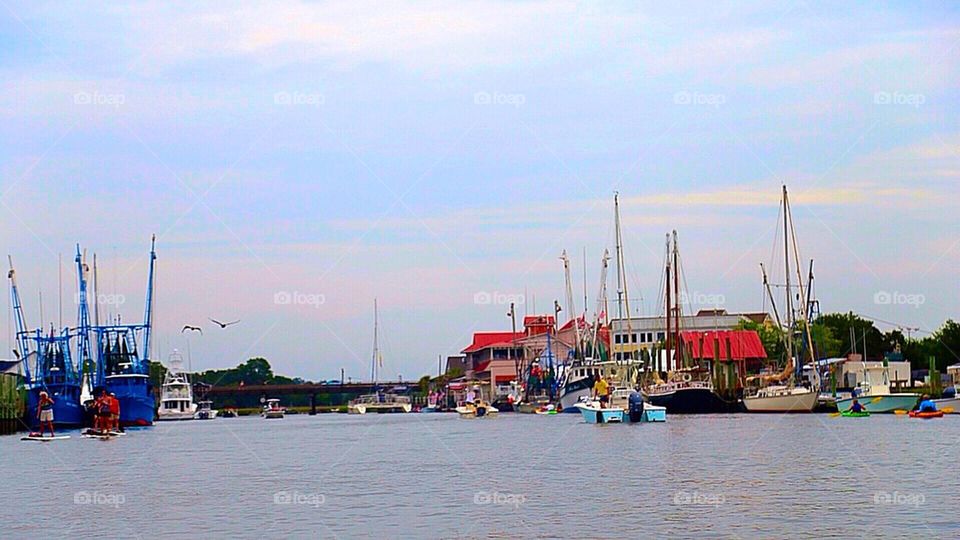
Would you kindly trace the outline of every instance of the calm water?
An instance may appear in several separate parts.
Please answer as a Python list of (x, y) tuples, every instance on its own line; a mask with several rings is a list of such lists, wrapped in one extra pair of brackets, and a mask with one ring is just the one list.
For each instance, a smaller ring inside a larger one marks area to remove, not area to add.
[(507, 415), (491, 420), (463, 420), (443, 413), (355, 417), (345, 415), (293, 416), (277, 421), (248, 418), (164, 424), (106, 442), (79, 438), (45, 444), (20, 442), (18, 437), (0, 437), (0, 499), (7, 502), (0, 533), (3, 538), (93, 537), (193, 538), (212, 537), (565, 538), (695, 536), (723, 538), (858, 537), (960, 538), (957, 467), (960, 415), (930, 422), (894, 416), (851, 419), (824, 416), (756, 416), (672, 417), (662, 425), (593, 426), (581, 423), (579, 415)]

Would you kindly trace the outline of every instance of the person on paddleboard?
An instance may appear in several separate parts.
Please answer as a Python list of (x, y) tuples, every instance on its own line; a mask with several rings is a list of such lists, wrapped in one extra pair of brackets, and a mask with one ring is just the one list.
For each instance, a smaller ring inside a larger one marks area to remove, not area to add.
[(47, 427), (49, 427), (51, 437), (55, 437), (55, 433), (53, 423), (54, 420), (53, 411), (54, 400), (50, 397), (46, 391), (40, 391), (39, 400), (37, 408), (37, 414), (40, 429), (39, 436), (43, 437)]
[(110, 430), (117, 432), (121, 431), (119, 422), (120, 414), (120, 403), (115, 394), (111, 392), (108, 397), (109, 401), (110, 419)]
[(95, 429), (101, 433), (108, 433), (110, 430), (111, 421), (110, 404), (109, 396), (105, 389), (101, 391), (101, 393), (95, 404), (96, 421), (95, 425)]

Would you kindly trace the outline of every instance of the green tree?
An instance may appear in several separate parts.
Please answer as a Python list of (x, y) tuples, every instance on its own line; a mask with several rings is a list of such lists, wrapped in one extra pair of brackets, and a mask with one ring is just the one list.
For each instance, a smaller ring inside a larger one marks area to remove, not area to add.
[(769, 359), (773, 361), (785, 359), (785, 350), (783, 333), (781, 329), (773, 325), (764, 325), (751, 320), (742, 320), (737, 327), (738, 330), (751, 330), (757, 332)]
[[(865, 342), (867, 355), (871, 358), (882, 357), (884, 353), (890, 352), (894, 349), (889, 346), (882, 332), (876, 328), (873, 322), (857, 315), (852, 312), (846, 313), (832, 313), (823, 315), (814, 322), (828, 328), (832, 337), (840, 341), (839, 347), (835, 349), (828, 348), (824, 351), (827, 356), (838, 357), (854, 352), (854, 341), (856, 345), (856, 352), (863, 354)], [(851, 329), (854, 338), (851, 342)]]

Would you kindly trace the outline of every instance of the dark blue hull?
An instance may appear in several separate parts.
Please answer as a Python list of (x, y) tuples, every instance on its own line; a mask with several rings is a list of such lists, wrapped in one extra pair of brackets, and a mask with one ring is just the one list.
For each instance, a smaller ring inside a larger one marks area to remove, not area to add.
[(84, 419), (84, 409), (80, 403), (80, 394), (81, 390), (79, 385), (64, 385), (49, 386), (45, 389), (37, 388), (31, 389), (27, 394), (27, 413), (28, 423), (31, 428), (37, 428), (39, 424), (37, 413), (37, 406), (39, 402), (39, 394), (41, 390), (46, 390), (54, 401), (53, 409), (54, 423), (55, 427), (79, 427), (83, 425)]
[(725, 401), (712, 391), (704, 388), (685, 388), (666, 394), (645, 396), (649, 403), (666, 408), (669, 414), (706, 414), (739, 412), (739, 404)]
[(120, 424), (126, 426), (143, 426), (152, 425), (154, 421), (156, 405), (149, 379), (146, 375), (121, 375), (107, 377), (106, 382), (107, 391), (116, 395), (120, 405)]

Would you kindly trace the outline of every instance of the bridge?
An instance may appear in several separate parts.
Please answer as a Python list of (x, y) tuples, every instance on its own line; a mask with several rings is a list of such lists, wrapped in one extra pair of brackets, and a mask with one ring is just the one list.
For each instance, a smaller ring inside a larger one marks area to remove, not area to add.
[(315, 383), (276, 385), (211, 386), (198, 390), (206, 399), (252, 397), (265, 399), (286, 396), (310, 396), (310, 414), (316, 414), (317, 400), (318, 395), (336, 396), (342, 404), (361, 395), (374, 393), (378, 389), (385, 392), (406, 393), (417, 385), (398, 382), (383, 382), (375, 385), (370, 383), (320, 384)]

